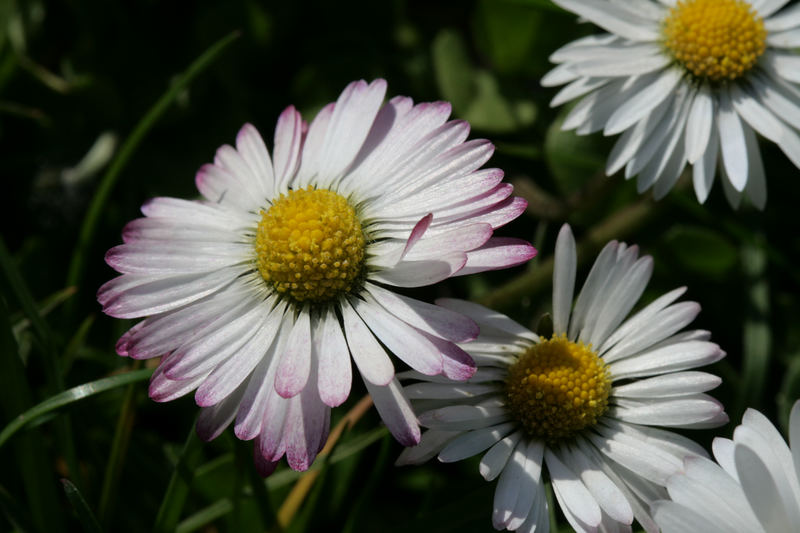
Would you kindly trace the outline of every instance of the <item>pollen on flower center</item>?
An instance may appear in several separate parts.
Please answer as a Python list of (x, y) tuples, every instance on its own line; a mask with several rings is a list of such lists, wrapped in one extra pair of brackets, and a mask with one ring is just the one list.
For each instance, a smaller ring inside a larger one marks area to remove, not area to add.
[(545, 440), (549, 444), (556, 443), (595, 423), (607, 409), (611, 380), (604, 362), (589, 346), (567, 340), (566, 336), (554, 335), (551, 339), (535, 344), (510, 367), (506, 383), (507, 405), (513, 416), (524, 428), (529, 435)]
[(259, 223), (255, 242), (258, 269), (261, 275), (276, 291), (298, 301), (324, 302), (350, 290), (362, 273), (364, 265), (366, 240), (359, 220), (354, 209), (343, 196), (333, 191), (309, 187), (305, 189), (292, 190), (278, 198), (268, 210), (262, 212), (262, 218)]
[(670, 11), (664, 22), (663, 29), (666, 47), (674, 58), (695, 76), (716, 81), (737, 79), (753, 67), (764, 52), (766, 44), (766, 32), (762, 18), (753, 10), (748, 2), (741, 0), (680, 0)]

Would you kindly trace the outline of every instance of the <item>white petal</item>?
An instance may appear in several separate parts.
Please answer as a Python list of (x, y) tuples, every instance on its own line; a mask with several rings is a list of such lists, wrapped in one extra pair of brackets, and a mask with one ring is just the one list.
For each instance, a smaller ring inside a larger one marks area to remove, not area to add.
[[(521, 518), (515, 514), (518, 499), (523, 496), (529, 496), (531, 480), (525, 480), (526, 448), (525, 442), (520, 442), (516, 447), (500, 476), (495, 490), (493, 506), (492, 522), (496, 530), (511, 527), (510, 523), (514, 518)], [(527, 497), (527, 508), (523, 511), (526, 515), (533, 498)]]
[(391, 268), (369, 274), (371, 279), (391, 285), (403, 287), (419, 287), (434, 284), (451, 276), (466, 264), (467, 258), (465, 254), (460, 252), (441, 256), (437, 260), (415, 261), (401, 261)]
[(289, 106), (281, 113), (276, 124), (274, 139), (274, 163), (276, 186), (277, 192), (284, 192), (294, 176), (300, 163), (302, 142), (304, 133), (304, 125), (300, 114), (293, 106)]
[(766, 531), (792, 531), (797, 522), (791, 522), (782, 501), (782, 495), (776, 485), (774, 478), (760, 456), (748, 446), (736, 445), (734, 451), (734, 457), (736, 468), (742, 481), (742, 488), (755, 514)]
[(479, 329), (474, 320), (440, 306), (436, 306), (412, 299), (385, 289), (370, 283), (366, 283), (365, 288), (385, 309), (405, 322), (430, 333), (455, 342), (466, 342), (477, 337)]
[(486, 454), (482, 457), (479, 468), (481, 475), (488, 481), (492, 481), (502, 472), (506, 465), (509, 458), (520, 440), (524, 437), (520, 430), (506, 437), (492, 446)]
[(601, 521), (601, 512), (598, 504), (582, 482), (579, 477), (562, 462), (555, 453), (548, 448), (545, 452), (545, 459), (554, 491), (563, 508), (567, 508), (581, 524), (591, 528), (598, 527)]
[(311, 370), (311, 354), (312, 348), (310, 314), (306, 307), (298, 315), (288, 335), (287, 346), (284, 353), (280, 354), (280, 360), (274, 385), (277, 393), (284, 398), (294, 397), (302, 391), (308, 381)]
[(538, 342), (538, 336), (523, 326), (503, 314), (475, 303), (462, 300), (447, 298), (441, 298), (435, 301), (439, 305), (456, 312), (461, 313), (473, 319), (480, 327), (488, 326), (506, 333), (513, 337), (519, 337), (533, 341)]
[(729, 531), (722, 525), (712, 521), (703, 514), (697, 512), (684, 506), (668, 500), (662, 500), (652, 503), (653, 515), (660, 528), (663, 533), (685, 533), (689, 531), (701, 531), (709, 533), (726, 533)]
[(379, 414), (389, 430), (398, 442), (405, 446), (414, 446), (420, 442), (420, 429), (416, 418), (396, 379), (392, 379), (388, 385), (382, 386), (374, 384), (365, 379), (364, 382)]
[(717, 128), (712, 128), (709, 140), (705, 151), (699, 160), (693, 165), (693, 183), (695, 192), (698, 200), (701, 204), (705, 202), (710, 192), (716, 172), (716, 168), (719, 149), (719, 136), (717, 132)]
[(765, 29), (769, 32), (774, 32), (786, 30), (800, 26), (800, 4), (796, 4), (787, 8), (776, 15), (766, 19), (764, 22)]
[(492, 446), (507, 435), (514, 429), (515, 423), (510, 422), (495, 426), (469, 431), (460, 435), (448, 443), (439, 454), (439, 460), (446, 463), (459, 461), (480, 453)]
[(507, 421), (510, 418), (506, 408), (497, 401), (491, 400), (478, 405), (451, 405), (423, 413), (419, 417), (420, 424), (430, 428), (452, 430), (464, 430), (484, 428)]
[(702, 341), (687, 341), (668, 345), (650, 350), (642, 354), (611, 363), (608, 367), (615, 380), (636, 377), (662, 374), (684, 370), (713, 363), (722, 358), (725, 354), (716, 344)]
[(657, 398), (679, 396), (709, 391), (717, 387), (723, 381), (718, 376), (698, 371), (687, 371), (663, 375), (634, 381), (621, 386), (614, 387), (611, 396), (627, 398)]
[(656, 41), (659, 37), (658, 27), (652, 21), (638, 15), (633, 11), (618, 5), (598, 0), (555, 0), (555, 3), (561, 7), (588, 19), (605, 30), (634, 41)]
[(352, 369), (349, 350), (341, 327), (334, 313), (330, 310), (326, 310), (320, 320), (314, 335), (316, 352), (319, 363), (318, 389), (321, 400), (327, 405), (334, 407), (339, 405), (347, 399), (351, 388), (352, 378)]
[(324, 141), (320, 148), (321, 154), (320, 159), (324, 168), (330, 179), (339, 177), (351, 163), (361, 148), (370, 130), (384, 97), (386, 89), (386, 80), (378, 79), (368, 85), (363, 81), (351, 83), (342, 93), (336, 103)]
[(452, 431), (427, 430), (421, 434), (420, 442), (414, 446), (405, 448), (398, 457), (395, 463), (396, 466), (400, 466), (412, 464), (421, 464), (432, 458), (451, 440), (462, 432)]
[(687, 159), (690, 164), (694, 164), (705, 152), (709, 142), (714, 121), (714, 100), (707, 84), (703, 84), (696, 93), (692, 104), (686, 126), (686, 134), (685, 138)]
[(604, 134), (609, 135), (620, 133), (642, 118), (671, 94), (682, 78), (680, 70), (674, 69), (669, 69), (659, 74), (649, 85), (640, 90), (612, 114), (605, 127)]
[(559, 232), (555, 249), (555, 265), (553, 277), (553, 328), (555, 334), (567, 333), (572, 304), (577, 262), (575, 241), (569, 225), (564, 224)]
[(361, 375), (365, 381), (382, 386), (388, 385), (394, 377), (394, 368), (388, 356), (353, 308), (344, 301), (340, 307), (348, 346)]
[(377, 302), (367, 294), (365, 294), (366, 301), (355, 298), (349, 298), (350, 303), (377, 338), (392, 352), (412, 368), (426, 375), (433, 375), (440, 374), (444, 368), (441, 355), (434, 345), (414, 329), (385, 311)]
[(722, 405), (711, 397), (701, 393), (666, 399), (659, 399), (651, 398), (630, 406), (624, 404), (622, 399), (618, 400), (619, 404), (611, 407), (608, 411), (608, 415), (632, 424), (653, 425), (669, 427), (686, 427), (699, 422), (704, 422), (715, 419), (723, 410)]

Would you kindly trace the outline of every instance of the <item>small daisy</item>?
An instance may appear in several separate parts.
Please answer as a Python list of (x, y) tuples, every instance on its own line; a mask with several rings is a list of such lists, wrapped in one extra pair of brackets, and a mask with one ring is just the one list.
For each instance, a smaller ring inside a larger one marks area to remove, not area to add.
[(553, 299), (553, 336), (546, 340), (501, 314), (472, 303), (456, 300), (440, 300), (440, 305), (475, 318), (481, 333), (475, 341), (463, 345), (479, 366), (470, 381), (460, 384), (410, 371), (407, 376), (418, 380), (403, 389), (420, 413), (419, 422), (428, 428), (417, 447), (405, 449), (398, 463), (418, 463), (437, 455), (441, 462), (457, 461), (483, 452), (479, 471), (487, 481), (500, 477), (495, 492), (492, 520), (494, 528), (523, 531), (548, 531), (549, 523), (542, 470), (546, 467), (555, 495), (568, 522), (578, 531), (629, 531), (634, 516), (647, 531), (657, 531), (648, 509), (649, 503), (667, 495), (664, 486), (670, 476), (681, 469), (684, 455), (704, 456), (703, 448), (684, 436), (652, 426), (702, 428), (720, 425), (728, 421), (720, 403), (704, 393), (721, 383), (718, 377), (690, 369), (715, 362), (725, 355), (705, 331), (679, 331), (693, 320), (701, 308), (696, 302), (672, 303), (686, 291), (681, 287), (660, 297), (625, 321), (650, 279), (653, 261), (649, 256), (638, 258), (638, 247), (612, 241), (601, 251), (572, 309), (576, 269), (576, 246), (569, 226), (563, 226), (556, 242)]
[(781, 9), (789, 0), (553, 0), (557, 4), (610, 32), (578, 39), (555, 52), (550, 59), (559, 65), (541, 80), (546, 87), (567, 84), (552, 100), (553, 107), (583, 96), (564, 121), (563, 128), (583, 135), (602, 130), (605, 135), (621, 134), (608, 159), (606, 171), (610, 176), (624, 167), (626, 179), (636, 176), (639, 193), (653, 187), (654, 198), (662, 198), (673, 186), (687, 164), (693, 165), (693, 183), (698, 200), (705, 203), (719, 166), (725, 193), (732, 206), (737, 207), (744, 193), (759, 210), (765, 206), (767, 194), (764, 170), (755, 132), (778, 145), (794, 164), (800, 168), (800, 89), (800, 57), (792, 50), (800, 46), (800, 4)]
[(752, 533), (780, 533), (796, 531), (800, 528), (800, 400), (791, 410), (789, 428), (791, 451), (778, 431), (766, 417), (757, 411), (748, 408), (743, 417), (742, 424), (734, 430), (733, 440), (718, 438), (713, 441), (713, 450), (717, 463), (698, 457), (686, 458), (683, 472), (668, 479), (667, 487), (671, 501), (657, 501), (653, 507), (654, 518), (664, 533), (694, 531), (707, 533), (741, 531)]
[(235, 148), (227, 145), (218, 150), (213, 164), (202, 166), (195, 179), (203, 201), (156, 198), (142, 206), (145, 217), (130, 222), (123, 231), (124, 244), (110, 249), (105, 261), (122, 275), (106, 283), (97, 294), (105, 313), (118, 318), (145, 318), (118, 340), (117, 353), (137, 359), (164, 356), (150, 383), (150, 397), (157, 401), (168, 401), (193, 391), (202, 409), (197, 428), (202, 439), (214, 439), (235, 419), (235, 434), (242, 439), (257, 439), (256, 464), (264, 475), (272, 471), (284, 453), (292, 469), (307, 469), (326, 440), (331, 407), (344, 403), (351, 389), (351, 356), (383, 420), (401, 444), (415, 445), (421, 436), (417, 421), (402, 394), (385, 346), (416, 371), (463, 381), (474, 373), (474, 361), (454, 344), (477, 336), (475, 322), (456, 313), (397, 294), (390, 287), (421, 287), (455, 276), (516, 265), (530, 259), (536, 251), (522, 240), (492, 237), (493, 230), (518, 216), (526, 208), (498, 169), (479, 169), (494, 152), (488, 140), (466, 140), (470, 128), (464, 121), (448, 121), (450, 106), (444, 102), (415, 104), (407, 97), (397, 97), (384, 104), (385, 80), (351, 82), (336, 102), (324, 107), (309, 126), (292, 106), (281, 114), (276, 127), (272, 159), (259, 133), (249, 123), (239, 131)]

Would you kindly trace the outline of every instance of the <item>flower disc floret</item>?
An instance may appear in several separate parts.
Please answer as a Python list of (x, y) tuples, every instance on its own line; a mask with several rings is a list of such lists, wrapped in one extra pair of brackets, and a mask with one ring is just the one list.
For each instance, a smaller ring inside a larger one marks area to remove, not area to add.
[(262, 218), (259, 223), (255, 242), (258, 270), (265, 281), (273, 286), (275, 290), (297, 302), (322, 302), (329, 301), (350, 290), (355, 282), (361, 277), (364, 267), (366, 240), (362, 227), (355, 210), (344, 197), (334, 191), (309, 187), (281, 194), (268, 210), (262, 212)]
[(507, 406), (515, 419), (519, 422), (530, 436), (543, 439), (549, 444), (554, 444), (572, 436), (577, 432), (596, 423), (608, 408), (608, 399), (611, 388), (611, 380), (604, 361), (587, 345), (570, 341), (564, 335), (554, 336), (550, 339), (533, 345), (510, 367), (506, 383)]
[(766, 32), (762, 18), (752, 9), (749, 3), (742, 0), (680, 0), (670, 11), (664, 22), (663, 30), (666, 49), (685, 68), (695, 76), (713, 81), (732, 80), (739, 78), (753, 67), (766, 49)]

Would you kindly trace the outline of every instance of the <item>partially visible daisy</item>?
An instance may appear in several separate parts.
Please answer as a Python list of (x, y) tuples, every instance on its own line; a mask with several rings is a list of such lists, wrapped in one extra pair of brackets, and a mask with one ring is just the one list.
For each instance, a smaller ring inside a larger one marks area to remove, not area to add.
[(667, 487), (671, 501), (657, 501), (653, 507), (654, 518), (664, 533), (694, 531), (707, 533), (741, 531), (752, 533), (780, 533), (796, 531), (800, 528), (800, 400), (794, 404), (790, 416), (789, 431), (790, 449), (774, 425), (761, 413), (752, 409), (747, 410), (740, 425), (734, 431), (733, 440), (718, 438), (713, 441), (713, 450), (717, 463), (703, 458), (692, 457), (685, 460), (684, 471), (668, 479)]
[(653, 187), (654, 198), (662, 198), (673, 186), (687, 164), (693, 165), (693, 183), (698, 200), (705, 203), (718, 168), (728, 200), (736, 208), (744, 193), (760, 210), (766, 205), (767, 187), (756, 133), (777, 144), (794, 164), (800, 168), (800, 89), (800, 57), (793, 49), (800, 47), (800, 4), (782, 9), (789, 0), (553, 0), (556, 4), (611, 32), (578, 39), (555, 52), (550, 60), (559, 65), (541, 80), (546, 87), (567, 84), (550, 102), (553, 107), (583, 96), (564, 121), (563, 129), (576, 129), (580, 135), (602, 130), (605, 135), (621, 134), (608, 159), (606, 172), (610, 175), (625, 167), (625, 178), (636, 176), (639, 193)]
[(419, 412), (420, 423), (428, 428), (417, 447), (405, 449), (398, 463), (418, 463), (437, 455), (441, 462), (457, 461), (483, 452), (479, 471), (488, 481), (499, 478), (495, 492), (492, 522), (495, 528), (522, 531), (548, 531), (549, 523), (545, 491), (545, 468), (563, 513), (576, 531), (629, 531), (634, 516), (647, 531), (657, 531), (647, 505), (665, 495), (666, 479), (681, 469), (683, 456), (705, 456), (704, 450), (690, 439), (655, 427), (702, 428), (724, 424), (728, 419), (719, 402), (704, 393), (720, 384), (719, 377), (690, 369), (715, 362), (725, 355), (704, 330), (680, 331), (696, 317), (701, 307), (695, 302), (674, 302), (686, 288), (673, 289), (625, 320), (641, 296), (652, 272), (652, 257), (638, 257), (638, 247), (612, 241), (602, 250), (572, 308), (576, 269), (576, 248), (570, 228), (564, 225), (556, 243), (553, 297), (553, 337), (544, 339), (501, 314), (473, 303), (456, 300), (439, 300), (440, 305), (475, 318), (481, 333), (474, 342), (462, 344), (479, 366), (467, 383), (455, 383), (409, 371), (409, 377), (418, 380), (403, 389)]
[(324, 107), (309, 126), (292, 106), (281, 114), (276, 127), (272, 159), (257, 129), (247, 123), (238, 134), (235, 147), (220, 147), (212, 164), (202, 166), (195, 179), (203, 201), (155, 198), (141, 208), (145, 216), (125, 226), (122, 245), (109, 250), (105, 261), (122, 275), (103, 285), (97, 295), (106, 313), (117, 318), (145, 318), (118, 340), (117, 353), (139, 359), (164, 356), (150, 383), (150, 396), (157, 401), (168, 401), (195, 390), (195, 400), (202, 408), (197, 428), (202, 439), (214, 439), (233, 421), (238, 438), (257, 439), (256, 464), (264, 475), (272, 471), (284, 453), (292, 469), (307, 469), (326, 440), (331, 406), (342, 404), (351, 392), (351, 355), (384, 422), (401, 444), (416, 445), (420, 435), (419, 425), (394, 376), (394, 367), (384, 347), (421, 373), (464, 380), (474, 373), (474, 361), (453, 343), (475, 338), (478, 329), (471, 318), (394, 293), (390, 287), (421, 287), (458, 275), (512, 266), (530, 259), (536, 251), (522, 240), (492, 237), (493, 230), (518, 216), (525, 207), (498, 169), (478, 169), (490, 158), (494, 147), (486, 140), (466, 140), (470, 128), (464, 121), (448, 121), (451, 105), (441, 102), (414, 105), (410, 98), (397, 97), (384, 104), (385, 80), (352, 82), (335, 102)]

